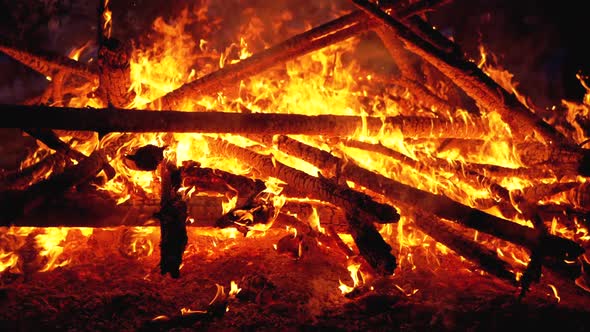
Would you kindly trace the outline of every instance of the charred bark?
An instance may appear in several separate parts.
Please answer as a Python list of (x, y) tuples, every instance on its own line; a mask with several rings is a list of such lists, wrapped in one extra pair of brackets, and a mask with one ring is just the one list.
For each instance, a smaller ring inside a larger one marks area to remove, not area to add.
[(467, 238), (442, 221), (435, 216), (423, 211), (414, 210), (414, 222), (421, 230), (431, 237), (449, 248), (459, 255), (464, 257), (476, 264), (485, 271), (516, 286), (517, 282), (516, 275), (512, 272), (513, 268), (506, 262), (499, 258), (496, 252)]
[(97, 94), (110, 106), (120, 108), (126, 108), (133, 100), (135, 96), (130, 89), (131, 85), (130, 68), (131, 46), (114, 39), (106, 39), (100, 46), (98, 53), (99, 83)]
[(328, 169), (339, 169), (340, 176), (381, 194), (394, 202), (399, 202), (415, 206), (417, 201), (421, 210), (427, 211), (441, 218), (457, 222), (466, 226), (531, 249), (536, 247), (542, 242), (547, 254), (564, 258), (574, 258), (583, 253), (583, 249), (576, 243), (567, 239), (551, 235), (541, 237), (537, 230), (486, 213), (455, 201), (445, 196), (431, 193), (414, 188), (363, 168), (349, 160), (345, 162), (338, 158), (313, 147), (308, 147), (306, 152), (295, 156), (312, 163), (322, 160), (321, 164)]
[(180, 266), (182, 263), (182, 257), (188, 241), (188, 237), (186, 229), (186, 222), (188, 217), (187, 208), (187, 204), (177, 192), (181, 185), (180, 171), (171, 163), (163, 163), (161, 166), (161, 195), (160, 210), (153, 216), (160, 221), (161, 236), (160, 241), (161, 256), (160, 259), (160, 271), (162, 275), (169, 273), (172, 278), (180, 278)]
[(14, 220), (26, 216), (47, 202), (55, 198), (71, 188), (84, 182), (97, 175), (103, 167), (106, 162), (103, 152), (98, 150), (75, 165), (67, 168), (61, 173), (56, 174), (45, 180), (36, 183), (32, 185), (24, 191), (6, 191), (1, 193), (2, 197), (2, 201), (0, 217), (0, 225), (5, 226), (10, 226)]
[(285, 165), (275, 160), (273, 156), (259, 154), (233, 144), (225, 142), (219, 139), (208, 139), (210, 149), (218, 154), (232, 156), (244, 161), (254, 167), (264, 175), (278, 178), (292, 186), (301, 192), (309, 193), (309, 197), (329, 202), (368, 222), (377, 221), (375, 222), (386, 223), (397, 222), (399, 219), (399, 215), (394, 207), (389, 205), (376, 202), (371, 196), (362, 193), (351, 189), (346, 186), (342, 186), (322, 178), (318, 178), (298, 170)]
[(88, 65), (71, 59), (62, 55), (52, 54), (48, 52), (42, 53), (35, 53), (20, 49), (8, 44), (0, 44), (0, 51), (20, 62), (43, 75), (51, 78), (59, 72), (76, 75), (84, 78), (90, 81), (98, 81), (98, 71), (94, 68)]

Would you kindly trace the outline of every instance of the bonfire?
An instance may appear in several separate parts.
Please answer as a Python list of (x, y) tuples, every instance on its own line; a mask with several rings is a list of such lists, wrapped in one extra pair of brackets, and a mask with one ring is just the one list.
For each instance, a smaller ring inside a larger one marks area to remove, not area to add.
[[(183, 10), (172, 20), (156, 19), (149, 34), (133, 40), (117, 39), (117, 25), (108, 0), (98, 4), (97, 38), (64, 55), (28, 49), (7, 41), (0, 44), (0, 51), (43, 75), (48, 82), (42, 94), (15, 104), (1, 104), (2, 128), (18, 128), (38, 143), (17, 168), (0, 171), (0, 271), (9, 307), (2, 316), (8, 328), (69, 328), (83, 323), (91, 330), (107, 328), (162, 330), (184, 327), (224, 330), (238, 327), (327, 327), (371, 329), (420, 303), (414, 328), (462, 329), (461, 312), (476, 311), (487, 299), (505, 296), (501, 306), (521, 315), (523, 302), (542, 308), (550, 304), (557, 314), (588, 303), (589, 277), (587, 270), (590, 159), (587, 103), (566, 101), (551, 110), (541, 109), (519, 91), (510, 73), (487, 63), (485, 49), (478, 60), (465, 58), (460, 46), (428, 24), (425, 13), (443, 10), (449, 1), (395, 1), (380, 3), (360, 0), (324, 7), (321, 17), (295, 24), (291, 11), (271, 22), (278, 31), (264, 31), (265, 22), (250, 13), (249, 23), (230, 28), (220, 25), (214, 14), (219, 5), (204, 3)], [(361, 57), (367, 42), (382, 52), (378, 60)], [(223, 29), (240, 32), (228, 43), (216, 36)], [(10, 315), (42, 320), (36, 324)], [(356, 318), (379, 317), (359, 324)], [(469, 300), (462, 306), (458, 290)]]

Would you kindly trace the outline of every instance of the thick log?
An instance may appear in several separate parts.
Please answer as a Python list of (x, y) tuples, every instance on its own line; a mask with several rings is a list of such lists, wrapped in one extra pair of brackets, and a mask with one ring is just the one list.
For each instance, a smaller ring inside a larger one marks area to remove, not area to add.
[(20, 62), (30, 68), (38, 72), (46, 77), (53, 77), (56, 73), (61, 71), (65, 73), (80, 76), (90, 81), (94, 81), (98, 82), (98, 72), (95, 68), (83, 63), (74, 60), (62, 55), (54, 54), (47, 52), (30, 52), (26, 50), (22, 50), (6, 43), (0, 43), (0, 51)]
[(347, 218), (349, 226), (349, 231), (358, 249), (360, 254), (375, 271), (377, 273), (381, 275), (387, 276), (392, 274), (397, 266), (396, 259), (391, 253), (392, 248), (383, 238), (372, 223), (370, 224), (358, 219), (357, 215), (348, 214)]
[(385, 118), (336, 115), (319, 115), (315, 116), (296, 114), (262, 113), (189, 112), (167, 111), (128, 110), (114, 108), (104, 109), (87, 109), (64, 107), (50, 107), (19, 105), (0, 105), (0, 110), (5, 117), (0, 126), (4, 128), (45, 128), (65, 130), (108, 132), (184, 132), (250, 134), (292, 134), (338, 136), (350, 136), (359, 132), (365, 126), (369, 134), (377, 134), (383, 127), (386, 132), (400, 132), (409, 137), (438, 137), (442, 136), (479, 138), (488, 135), (486, 123), (478, 120), (466, 122), (424, 117), (410, 117), (398, 116)]
[[(441, 218), (453, 221), (477, 230), (530, 249), (537, 248), (541, 242), (546, 249), (546, 253), (558, 257), (571, 259), (577, 257), (584, 252), (580, 245), (570, 240), (552, 235), (540, 236), (539, 231), (467, 206), (442, 195), (434, 194), (409, 186), (358, 166), (351, 160), (344, 161), (324, 151), (308, 146), (303, 154), (295, 156), (326, 169), (338, 169), (341, 177), (352, 181), (386, 197), (392, 201), (411, 205), (422, 210), (427, 211)], [(312, 153), (315, 149), (316, 153)]]
[[(42, 128), (26, 128), (22, 130), (57, 152), (58, 153), (63, 155), (68, 158), (78, 161), (84, 160), (87, 156), (77, 150), (73, 149), (66, 143), (61, 140), (55, 132), (50, 129)], [(106, 163), (103, 165), (103, 169), (110, 180), (112, 178), (117, 174), (113, 167), (110, 164)]]
[(180, 267), (182, 263), (182, 257), (188, 242), (188, 237), (186, 229), (186, 224), (188, 217), (187, 204), (178, 193), (181, 183), (180, 171), (172, 162), (163, 162), (160, 167), (161, 183), (161, 193), (160, 210), (153, 216), (160, 221), (160, 229), (161, 233), (160, 242), (160, 271), (162, 275), (169, 273), (172, 278), (180, 278)]
[(59, 153), (53, 153), (43, 158), (37, 162), (27, 167), (21, 169), (5, 172), (0, 174), (0, 188), (16, 190), (21, 190), (43, 177), (43, 175), (56, 170), (63, 169), (66, 165), (67, 159), (68, 158)]
[(123, 43), (115, 39), (106, 39), (101, 44), (98, 52), (99, 84), (97, 95), (101, 97), (109, 106), (120, 108), (126, 108), (132, 102), (135, 97), (134, 91), (130, 90), (131, 84), (130, 68), (131, 46), (126, 43)]
[(449, 248), (459, 255), (471, 261), (481, 268), (485, 271), (516, 286), (518, 283), (512, 267), (498, 256), (496, 252), (466, 237), (445, 222), (435, 216), (424, 211), (415, 210), (412, 212), (414, 215), (414, 223), (424, 232), (431, 237)]
[(378, 6), (365, 0), (352, 0), (354, 4), (376, 20), (393, 31), (397, 36), (403, 40), (407, 49), (418, 55), (438, 69), (452, 80), (480, 105), (499, 112), (504, 122), (509, 125), (514, 135), (526, 136), (532, 131), (536, 132), (549, 146), (549, 150), (557, 149), (569, 151), (576, 156), (576, 161), (580, 174), (590, 173), (590, 156), (552, 126), (530, 110), (517, 99), (515, 95), (505, 90), (473, 63), (464, 59), (443, 52), (426, 42), (396, 19), (382, 11)]
[(254, 179), (244, 176), (235, 174), (218, 169), (201, 167), (199, 163), (192, 161), (184, 161), (181, 167), (182, 187), (194, 187), (199, 192), (216, 192), (221, 193), (230, 192), (234, 192), (242, 197), (251, 197), (266, 189), (265, 183), (259, 179)]
[[(166, 109), (177, 109), (185, 98), (192, 98), (215, 93), (222, 90), (230, 84), (236, 83), (251, 76), (258, 74), (271, 67), (311, 52), (344, 40), (368, 30), (377, 24), (371, 20), (361, 11), (356, 11), (288, 39), (276, 45), (234, 64), (227, 65), (223, 68), (188, 83), (148, 104), (145, 108)], [(430, 0), (428, 1), (420, 1), (404, 8), (399, 5), (393, 7), (393, 11), (398, 10), (399, 17), (409, 17), (439, 5), (442, 1)]]
[(93, 154), (81, 161), (76, 165), (66, 168), (62, 173), (56, 174), (45, 180), (36, 183), (23, 191), (7, 191), (0, 193), (2, 197), (0, 209), (0, 225), (5, 226), (10, 226), (14, 220), (27, 215), (47, 201), (52, 199), (68, 190), (72, 187), (82, 183), (97, 175), (103, 167), (106, 161), (102, 151), (96, 150)]
[[(38, 209), (20, 218), (13, 220), (12, 225), (16, 227), (90, 227), (95, 228), (124, 227), (159, 227), (153, 215), (160, 210), (160, 199), (145, 199), (133, 198), (120, 204), (105, 191), (71, 191), (63, 194), (59, 200), (52, 200), (45, 203), (42, 209)], [(294, 216), (303, 221), (310, 220), (315, 210), (323, 226), (330, 226), (340, 233), (346, 233), (348, 229), (347, 223), (344, 213), (339, 208), (323, 202), (300, 199), (288, 199), (281, 209), (281, 214)], [(188, 215), (192, 221), (186, 225), (190, 227), (214, 228), (217, 220), (223, 215), (222, 204), (227, 201), (226, 197), (219, 194), (215, 196), (193, 196), (187, 199)], [(240, 199), (237, 204), (241, 204)]]
[[(453, 164), (443, 159), (429, 156), (423, 160), (415, 160), (399, 152), (389, 148), (381, 144), (373, 144), (356, 140), (348, 139), (338, 141), (346, 146), (376, 152), (391, 157), (406, 165), (411, 167), (419, 171), (437, 172), (440, 170), (452, 173), (459, 179), (477, 188), (486, 188), (495, 198), (509, 202), (510, 198), (509, 191), (497, 183), (492, 179), (477, 172), (472, 170), (460, 163)], [(285, 136), (282, 136), (285, 142), (292, 140)]]
[(209, 147), (213, 152), (217, 154), (235, 157), (251, 165), (264, 175), (274, 177), (286, 182), (301, 192), (308, 193), (309, 197), (332, 203), (363, 220), (372, 221), (383, 223), (397, 222), (399, 219), (399, 215), (394, 207), (377, 202), (370, 196), (360, 192), (351, 189), (346, 186), (342, 186), (329, 181), (323, 178), (318, 178), (298, 170), (285, 165), (274, 159), (274, 157), (269, 155), (263, 155), (224, 141), (219, 139), (208, 138)]
[(522, 188), (518, 194), (521, 195), (529, 201), (536, 202), (550, 197), (557, 194), (568, 191), (580, 185), (580, 182), (556, 182), (554, 183), (539, 183), (528, 187)]

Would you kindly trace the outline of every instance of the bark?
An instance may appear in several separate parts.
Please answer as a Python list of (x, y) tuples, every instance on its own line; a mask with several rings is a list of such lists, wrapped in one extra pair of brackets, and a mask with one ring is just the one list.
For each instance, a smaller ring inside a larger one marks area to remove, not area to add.
[[(443, 159), (428, 156), (423, 160), (415, 160), (399, 152), (379, 144), (372, 144), (354, 140), (348, 139), (339, 141), (346, 146), (376, 152), (393, 158), (404, 164), (421, 172), (425, 171), (429, 173), (441, 170), (447, 172), (453, 173), (455, 177), (477, 188), (486, 188), (494, 198), (499, 199), (506, 202), (510, 202), (510, 195), (508, 190), (497, 183), (492, 179), (468, 168), (463, 166), (461, 163), (452, 164)], [(285, 137), (285, 141), (289, 140), (294, 141)], [(293, 141), (292, 145), (297, 145)]]
[(21, 190), (30, 185), (30, 184), (43, 177), (43, 175), (55, 170), (64, 168), (67, 161), (66, 157), (59, 153), (54, 153), (47, 156), (40, 160), (36, 163), (24, 168), (0, 174), (0, 187), (6, 189)]
[[(23, 217), (13, 220), (12, 225), (16, 227), (81, 227), (104, 228), (125, 226), (126, 227), (155, 227), (159, 226), (153, 216), (161, 207), (159, 199), (143, 199), (135, 198), (120, 204), (106, 192), (100, 191), (85, 191), (81, 192), (67, 192), (57, 200), (48, 201), (41, 209), (36, 210)], [(339, 232), (345, 234), (348, 230), (344, 213), (338, 208), (332, 205), (321, 202), (288, 199), (280, 213), (287, 215), (295, 215), (302, 220), (310, 220), (314, 208), (323, 226), (331, 226)], [(187, 200), (188, 216), (194, 220), (186, 227), (215, 227), (215, 222), (223, 215), (222, 203), (228, 200), (223, 196), (218, 195), (214, 196), (193, 196)]]
[(245, 176), (237, 175), (221, 170), (201, 167), (199, 163), (190, 161), (185, 161), (181, 167), (182, 187), (190, 187), (194, 186), (198, 192), (206, 192), (206, 191), (222, 193), (229, 192), (234, 192), (242, 197), (252, 197), (267, 188), (262, 180), (258, 179), (253, 179)]
[(358, 218), (367, 222), (373, 221), (384, 223), (397, 222), (399, 219), (399, 215), (394, 207), (389, 205), (376, 202), (371, 196), (334, 183), (322, 178), (318, 178), (283, 164), (268, 155), (262, 155), (218, 139), (208, 139), (210, 149), (213, 153), (235, 157), (251, 165), (264, 175), (277, 178), (287, 183), (301, 192), (308, 193), (310, 198), (317, 199), (331, 203), (345, 210)]
[(435, 216), (423, 211), (414, 211), (415, 216), (413, 219), (416, 225), (424, 232), (431, 237), (449, 248), (459, 255), (468, 259), (487, 272), (514, 285), (518, 284), (514, 273), (512, 272), (513, 268), (506, 262), (499, 258), (496, 252), (472, 240), (467, 238)]
[(180, 172), (175, 165), (169, 162), (165, 162), (161, 164), (161, 193), (160, 210), (153, 216), (160, 221), (160, 229), (161, 233), (160, 244), (160, 271), (162, 275), (169, 273), (172, 278), (180, 278), (180, 267), (182, 263), (182, 257), (188, 242), (188, 238), (186, 228), (186, 224), (188, 217), (187, 204), (177, 192), (181, 185), (181, 181)]
[(126, 108), (133, 100), (135, 96), (130, 89), (131, 84), (130, 69), (131, 46), (114, 39), (107, 39), (101, 44), (98, 52), (99, 82), (97, 93), (109, 106), (113, 106), (119, 108)]
[(408, 137), (458, 137), (478, 138), (488, 135), (488, 128), (484, 121), (476, 120), (467, 122), (446, 120), (437, 118), (396, 116), (387, 118), (335, 115), (310, 115), (271, 113), (184, 112), (168, 111), (128, 110), (114, 108), (104, 109), (83, 109), (79, 108), (14, 105), (0, 105), (0, 109), (6, 117), (0, 126), (4, 128), (46, 128), (62, 130), (109, 132), (189, 132), (212, 133), (253, 134), (259, 135), (290, 134), (336, 136), (350, 136), (360, 132), (361, 128), (366, 128), (369, 134), (377, 134), (380, 130), (400, 132)]
[(36, 183), (32, 185), (24, 191), (7, 191), (0, 193), (3, 197), (0, 209), (0, 225), (5, 226), (10, 226), (14, 220), (26, 216), (46, 202), (56, 198), (71, 188), (88, 180), (97, 175), (103, 167), (106, 161), (102, 151), (97, 150), (90, 156), (82, 160), (76, 165), (67, 168), (61, 173), (52, 175), (50, 178)]
[(536, 202), (550, 197), (557, 194), (568, 191), (580, 185), (580, 182), (558, 182), (554, 183), (541, 183), (526, 187), (522, 189), (520, 194), (529, 201)]
[(360, 254), (375, 271), (376, 273), (385, 276), (392, 275), (397, 265), (395, 257), (391, 253), (391, 246), (387, 244), (381, 235), (377, 230), (373, 224), (359, 220), (357, 216), (352, 214), (348, 214), (347, 218), (349, 225), (349, 231), (358, 249)]
[[(344, 178), (352, 181), (386, 197), (393, 202), (400, 202), (404, 204), (409, 204), (424, 211), (428, 211), (441, 218), (453, 221), (477, 230), (530, 249), (537, 248), (542, 241), (548, 255), (565, 258), (574, 258), (583, 253), (583, 249), (576, 243), (570, 240), (553, 235), (541, 236), (540, 231), (492, 215), (457, 202), (445, 196), (431, 193), (417, 189), (360, 167), (350, 160), (344, 161), (334, 156), (323, 153), (318, 149), (309, 146), (305, 154), (295, 156), (312, 163), (322, 159), (321, 165), (330, 169), (339, 168), (339, 174)], [(315, 155), (310, 152), (314, 150), (318, 151)]]
[[(27, 128), (22, 130), (39, 141), (40, 141), (58, 153), (64, 155), (65, 157), (80, 161), (88, 157), (77, 150), (74, 149), (60, 139), (55, 132), (50, 129), (42, 128)], [(109, 179), (113, 178), (117, 174), (113, 167), (110, 164), (106, 163), (103, 165), (103, 169)]]
[[(192, 98), (215, 93), (222, 90), (229, 85), (237, 83), (241, 80), (260, 73), (269, 68), (289, 60), (344, 40), (368, 30), (377, 24), (371, 20), (361, 11), (354, 12), (295, 36), (237, 63), (228, 65), (221, 69), (206, 75), (194, 81), (190, 82), (154, 101), (148, 104), (145, 108), (168, 109), (176, 109), (185, 98)], [(399, 17), (409, 17), (439, 5), (442, 1), (421, 1), (405, 8), (398, 5), (393, 7), (394, 12), (397, 8)]]
[(65, 73), (80, 76), (90, 81), (98, 81), (98, 74), (97, 70), (83, 63), (81, 63), (64, 56), (47, 52), (43, 53), (33, 53), (26, 50), (22, 50), (10, 45), (0, 43), (0, 51), (20, 62), (30, 68), (38, 72), (46, 77), (53, 77), (56, 73), (61, 71)]
[[(313, 116), (293, 114), (282, 114), (203, 112), (155, 111), (114, 109), (88, 109), (61, 107), (51, 107), (12, 105), (0, 105), (0, 109), (5, 117), (0, 126), (4, 128), (46, 128), (66, 130), (108, 132), (189, 132), (212, 133), (255, 134), (276, 134), (280, 133), (313, 135), (346, 136), (352, 135), (363, 126), (363, 118), (355, 116), (346, 116), (324, 115)], [(367, 118), (366, 123), (370, 132), (377, 133), (383, 125), (382, 118)]]

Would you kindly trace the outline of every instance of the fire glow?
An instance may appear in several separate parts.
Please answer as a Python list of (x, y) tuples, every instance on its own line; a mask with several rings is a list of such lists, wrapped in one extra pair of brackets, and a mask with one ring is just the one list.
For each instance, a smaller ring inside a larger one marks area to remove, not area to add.
[[(104, 194), (119, 207), (176, 196), (188, 206), (188, 246), (179, 249), (184, 257), (204, 253), (212, 257), (227, 252), (245, 238), (264, 237), (266, 232), (287, 219), (294, 223), (275, 246), (277, 251), (290, 253), (300, 261), (317, 245), (335, 250), (352, 263), (342, 267), (342, 279), (333, 288), (346, 295), (357, 289), (375, 289), (370, 284), (377, 276), (386, 277), (419, 269), (442, 270), (445, 255), (458, 255), (464, 263), (455, 267), (469, 274), (490, 274), (527, 289), (535, 278), (531, 273), (531, 234), (543, 232), (586, 247), (590, 237), (584, 220), (560, 212), (560, 205), (584, 212), (590, 193), (586, 178), (567, 164), (559, 175), (552, 171), (554, 145), (547, 145), (549, 132), (535, 127), (528, 133), (517, 133), (491, 91), (481, 89), (491, 102), (477, 112), (463, 104), (453, 105), (456, 88), (447, 76), (436, 83), (412, 81), (414, 74), (402, 59), (395, 59), (399, 74), (376, 72), (356, 57), (363, 35), (356, 35), (245, 75), (235, 82), (222, 82), (211, 89), (206, 78), (213, 73), (239, 72), (278, 40), (265, 41), (254, 25), (243, 25), (229, 45), (216, 40), (215, 35), (195, 36), (190, 27), (214, 24), (207, 7), (186, 8), (174, 19), (157, 18), (152, 25), (150, 45), (134, 45), (128, 61), (129, 79), (124, 104), (116, 105), (96, 91), (101, 91), (96, 80), (62, 90), (65, 79), (50, 75), (51, 107), (143, 110), (196, 112), (263, 115), (348, 116), (358, 117), (357, 127), (345, 134), (330, 133), (314, 135), (265, 133), (251, 134), (174, 132), (112, 132), (104, 134), (56, 130), (59, 138), (85, 157), (100, 149), (115, 173), (109, 177), (105, 168), (87, 190)], [(84, 263), (81, 257), (71, 257), (67, 249), (112, 231), (118, 235), (121, 254), (141, 261), (160, 252), (158, 243), (165, 235), (157, 229), (158, 221), (154, 215), (123, 229), (117, 227), (9, 227), (0, 234), (0, 272), (24, 274), (26, 247), (37, 248), (36, 272), (44, 272)], [(478, 220), (468, 220), (466, 228), (459, 214), (422, 208), (419, 197), (444, 200), (450, 210), (456, 207), (492, 220), (504, 221), (527, 236), (520, 242), (484, 227), (480, 230)], [(488, 65), (484, 49), (476, 67), (522, 104), (521, 112), (540, 117), (519, 93), (511, 73)], [(589, 139), (575, 118), (581, 113), (588, 115), (590, 96), (581, 104), (564, 101), (569, 127), (560, 126), (559, 136), (579, 146)], [(146, 146), (161, 147), (161, 160), (149, 171), (128, 156), (141, 153)], [(206, 199), (215, 202), (220, 216), (211, 228), (191, 205)], [(57, 152), (43, 143), (22, 162), (21, 170), (37, 164)], [(384, 221), (363, 208), (368, 204), (393, 208), (401, 215)], [(50, 165), (39, 170), (19, 191), (61, 172), (60, 168)], [(372, 23), (386, 48), (394, 47), (385, 40), (401, 43), (384, 22)], [(105, 1), (103, 37), (111, 40), (118, 30)], [(261, 185), (249, 198), (223, 174), (231, 174), (247, 185)], [(221, 285), (210, 307), (222, 298), (234, 298), (240, 290), (234, 281), (227, 296)], [(396, 50), (414, 56), (407, 48), (428, 59), (430, 53), (404, 39), (408, 47)], [(179, 186), (170, 192), (165, 184), (176, 179), (165, 172), (183, 175)], [(393, 285), (408, 298), (418, 293), (417, 287)], [(69, 58), (78, 62), (88, 43), (71, 52)], [(199, 237), (211, 239), (206, 247), (194, 247), (190, 242)], [(61, 163), (71, 167), (82, 162), (68, 155)], [(190, 87), (201, 79), (209, 94)], [(553, 298), (560, 302), (558, 287), (548, 283)], [(415, 256), (427, 257), (430, 266), (420, 266)], [(208, 312), (183, 309), (182, 315), (204, 314)], [(571, 261), (580, 263), (588, 258), (579, 252)], [(276, 22), (278, 27), (288, 24), (288, 15)], [(346, 220), (348, 227), (334, 226), (337, 219)], [(493, 267), (481, 263), (484, 258), (493, 257)], [(212, 171), (210, 178), (201, 178), (195, 173)], [(417, 192), (422, 196), (403, 199)], [(552, 257), (563, 263), (566, 257)]]

